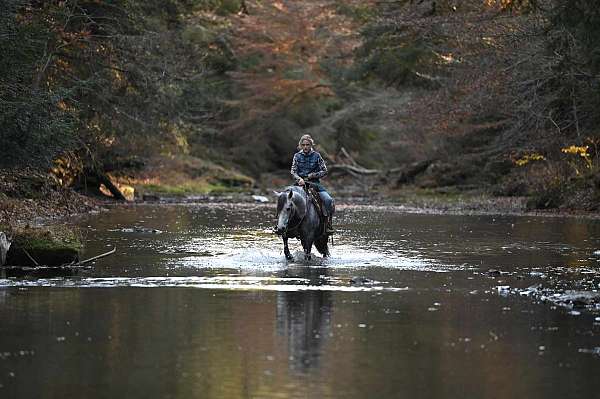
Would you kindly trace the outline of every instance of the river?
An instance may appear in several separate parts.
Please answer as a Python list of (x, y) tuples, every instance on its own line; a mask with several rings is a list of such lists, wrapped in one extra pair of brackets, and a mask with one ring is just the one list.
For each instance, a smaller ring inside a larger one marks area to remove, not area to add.
[(271, 233), (274, 222), (274, 205), (244, 204), (134, 205), (76, 219), (86, 239), (86, 258), (117, 247), (117, 252), (71, 278), (0, 280), (0, 398), (433, 398), (596, 398), (600, 391), (600, 309), (596, 300), (600, 286), (600, 220), (521, 216), (427, 214), (400, 207), (340, 206), (331, 258), (303, 261), (299, 241), (291, 241), (295, 262), (285, 262), (280, 239)]

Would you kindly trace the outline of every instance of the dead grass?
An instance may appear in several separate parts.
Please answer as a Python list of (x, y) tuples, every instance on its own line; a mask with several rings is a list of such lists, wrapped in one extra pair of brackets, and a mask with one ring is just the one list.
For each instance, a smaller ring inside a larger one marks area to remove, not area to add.
[(233, 169), (227, 168), (209, 161), (189, 156), (165, 157), (167, 156), (153, 158), (144, 170), (132, 177), (120, 177), (116, 179), (119, 184), (133, 187), (136, 198), (140, 198), (147, 194), (157, 194), (171, 196), (186, 196), (200, 194), (214, 194), (247, 190), (253, 187), (255, 183), (253, 179)]

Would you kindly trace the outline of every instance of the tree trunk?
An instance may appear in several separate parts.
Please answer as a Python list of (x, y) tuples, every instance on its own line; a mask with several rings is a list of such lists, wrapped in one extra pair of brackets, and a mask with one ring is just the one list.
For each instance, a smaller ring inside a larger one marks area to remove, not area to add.
[(82, 175), (79, 180), (77, 187), (86, 193), (90, 193), (94, 195), (104, 195), (100, 190), (101, 185), (105, 186), (116, 200), (126, 201), (126, 198), (118, 188), (105, 173), (100, 171), (97, 169), (85, 168)]
[(5, 264), (6, 260), (7, 253), (11, 245), (11, 244), (8, 240), (4, 232), (0, 232), (0, 266), (2, 266)]

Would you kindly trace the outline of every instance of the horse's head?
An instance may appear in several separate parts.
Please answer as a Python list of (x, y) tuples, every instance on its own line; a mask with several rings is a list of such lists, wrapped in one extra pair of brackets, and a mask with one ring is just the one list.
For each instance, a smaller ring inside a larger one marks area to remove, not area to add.
[(290, 222), (294, 215), (295, 206), (294, 205), (293, 198), (294, 192), (290, 190), (278, 194), (278, 198), (277, 207), (277, 221), (276, 234), (282, 235), (287, 229)]
[(276, 234), (283, 235), (288, 230), (297, 227), (294, 223), (300, 223), (306, 211), (305, 202), (301, 195), (296, 192), (292, 189), (290, 189), (278, 194), (277, 211), (277, 221)]

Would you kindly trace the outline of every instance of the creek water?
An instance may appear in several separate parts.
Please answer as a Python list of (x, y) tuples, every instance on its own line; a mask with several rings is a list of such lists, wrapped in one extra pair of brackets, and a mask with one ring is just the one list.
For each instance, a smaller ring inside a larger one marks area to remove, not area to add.
[(0, 398), (12, 398), (534, 398), (597, 397), (600, 391), (600, 321), (598, 305), (569, 300), (575, 292), (593, 298), (600, 288), (600, 221), (587, 219), (481, 215), (477, 216), (422, 214), (395, 207), (339, 207), (332, 258), (304, 261), (298, 241), (290, 241), (296, 261), (288, 263), (283, 256), (281, 240), (270, 232), (275, 219), (273, 205), (235, 204), (132, 206), (78, 219), (86, 238), (86, 258), (117, 247), (116, 254), (99, 260), (90, 268), (70, 278), (0, 280)]

